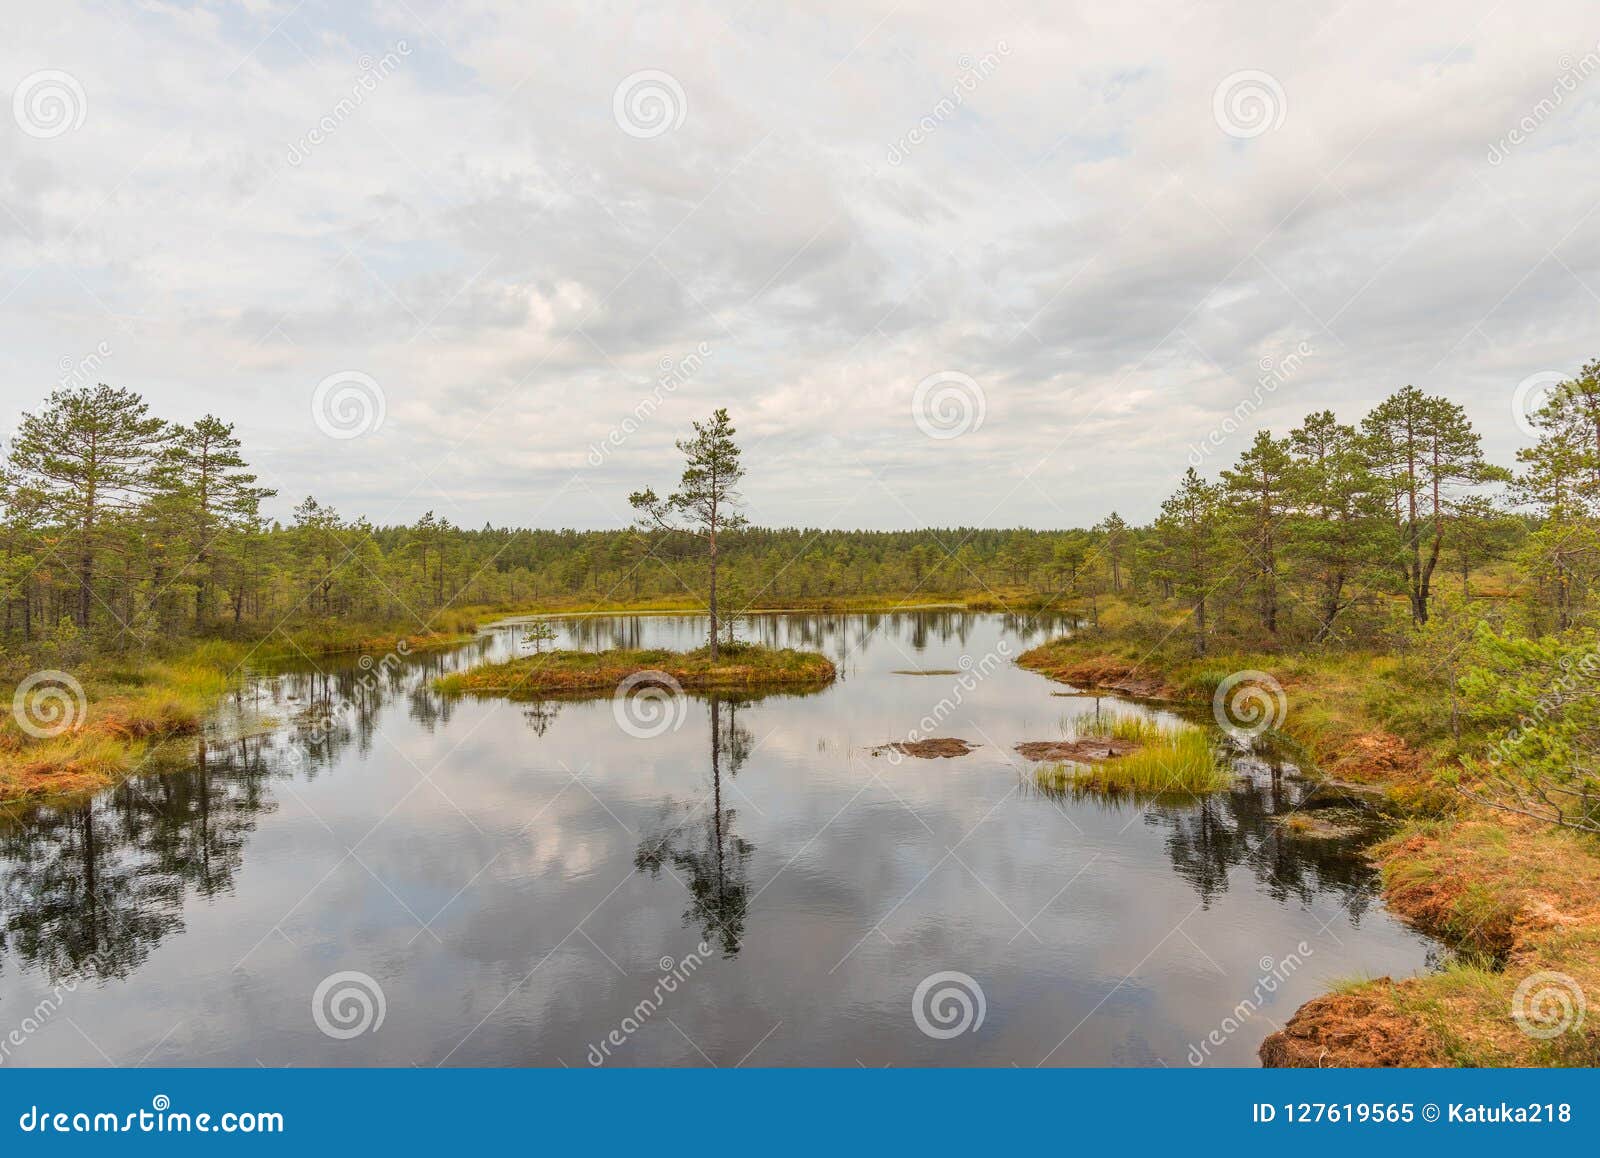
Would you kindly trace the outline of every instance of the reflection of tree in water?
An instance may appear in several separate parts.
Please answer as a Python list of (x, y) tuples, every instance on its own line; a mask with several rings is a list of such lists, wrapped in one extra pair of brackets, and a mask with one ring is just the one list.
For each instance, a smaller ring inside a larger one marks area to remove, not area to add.
[(1228, 792), (1209, 794), (1197, 803), (1150, 806), (1146, 822), (1170, 828), (1165, 848), (1176, 872), (1195, 887), (1204, 906), (1227, 891), (1229, 873), (1235, 866), (1248, 865), (1267, 894), (1280, 901), (1296, 900), (1309, 906), (1317, 897), (1331, 893), (1356, 923), (1378, 894), (1379, 880), (1376, 870), (1359, 854), (1366, 837), (1362, 833), (1340, 838), (1303, 838), (1287, 832), (1276, 820), (1294, 807), (1280, 775), (1268, 782), (1240, 781)]
[[(751, 641), (769, 647), (787, 647), (820, 651), (833, 656), (865, 656), (880, 637), (891, 636), (919, 653), (934, 644), (965, 646), (985, 615), (966, 611), (928, 609), (896, 612), (747, 614), (740, 617), (740, 632)], [(564, 619), (560, 624), (572, 646), (587, 650), (644, 647), (649, 640), (651, 626), (662, 622), (661, 617), (622, 616)], [(1058, 613), (1007, 614), (1002, 617), (1002, 630), (1025, 643), (1037, 636), (1052, 634), (1073, 626), (1075, 621)], [(703, 617), (670, 617), (667, 622), (691, 635), (703, 634)]]
[(543, 737), (560, 712), (560, 704), (550, 701), (537, 701), (525, 705), (522, 710), (525, 720), (536, 735)]
[[(663, 832), (645, 838), (635, 855), (635, 868), (656, 878), (669, 862), (683, 877), (692, 901), (684, 916), (684, 924), (700, 926), (704, 941), (721, 944), (725, 956), (733, 957), (740, 950), (749, 901), (748, 867), (755, 847), (732, 831), (736, 813), (722, 803), (722, 772), (735, 776), (752, 749), (752, 735), (737, 722), (738, 701), (709, 696), (711, 767), (710, 807), (703, 817), (695, 818), (696, 803), (669, 805), (663, 812)], [(673, 815), (688, 813), (674, 823)]]
[(208, 897), (230, 889), (257, 814), (275, 807), (265, 791), (269, 772), (261, 739), (201, 752), (192, 768), (138, 777), (75, 807), (40, 807), (0, 832), (0, 856), (3, 860), (4, 941), (7, 952), (59, 981), (76, 977), (121, 978), (135, 970), (166, 935), (182, 928), (182, 906), (189, 890)]
[(183, 928), (182, 909), (189, 892), (208, 898), (230, 890), (258, 815), (276, 807), (268, 788), (272, 776), (310, 778), (350, 749), (370, 751), (381, 710), (389, 702), (408, 700), (412, 717), (428, 726), (449, 709), (430, 686), (445, 657), (430, 654), (395, 662), (352, 663), (330, 670), (297, 670), (282, 664), (224, 702), (217, 718), (219, 727), (239, 729), (264, 715), (284, 720), (290, 725), (280, 733), (219, 744), (202, 742), (189, 766), (137, 776), (82, 803), (33, 807), (11, 822), (0, 822), (0, 950), (58, 981), (76, 977), (119, 978), (131, 974), (166, 936)]

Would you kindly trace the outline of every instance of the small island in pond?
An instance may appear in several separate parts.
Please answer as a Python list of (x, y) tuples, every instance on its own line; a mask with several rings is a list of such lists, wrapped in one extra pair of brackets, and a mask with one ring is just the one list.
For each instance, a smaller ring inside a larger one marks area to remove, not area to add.
[(831, 683), (837, 674), (834, 664), (819, 653), (735, 643), (721, 645), (715, 658), (706, 647), (691, 651), (616, 649), (594, 652), (560, 650), (537, 653), (441, 676), (434, 683), (441, 692), (509, 695), (610, 693), (627, 679), (648, 674), (662, 676), (686, 690), (720, 690), (791, 687), (813, 690)]

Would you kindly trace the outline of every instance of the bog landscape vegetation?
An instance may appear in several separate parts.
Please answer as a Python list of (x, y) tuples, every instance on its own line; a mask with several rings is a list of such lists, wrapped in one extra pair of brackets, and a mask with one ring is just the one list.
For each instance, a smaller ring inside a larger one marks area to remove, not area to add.
[[(1074, 625), (1019, 657), (1020, 665), (1069, 687), (1167, 703), (1190, 716), (1182, 722), (1113, 721), (1044, 747), (1031, 777), (1040, 792), (1152, 798), (1214, 794), (1232, 783), (1227, 756), (1241, 745), (1384, 817), (1384, 830), (1363, 852), (1381, 869), (1388, 907), (1450, 948), (1442, 968), (1411, 978), (1351, 978), (1299, 1010), (1260, 1050), (1270, 1065), (1600, 1063), (1600, 1018), (1580, 1015), (1587, 996), (1600, 996), (1600, 362), (1555, 387), (1533, 418), (1539, 438), (1511, 462), (1487, 462), (1461, 404), (1407, 384), (1362, 416), (1312, 412), (1290, 430), (1259, 432), (1215, 475), (1175, 470), (1157, 519), (1137, 526), (1110, 510), (1093, 526), (1052, 530), (963, 527), (887, 532), (766, 526), (743, 505), (736, 415), (720, 409), (683, 433), (683, 476), (664, 498), (640, 478), (634, 526), (602, 531), (456, 525), (430, 512), (411, 525), (376, 525), (301, 495), (288, 522), (263, 518), (264, 490), (226, 416), (155, 415), (135, 390), (104, 385), (58, 390), (27, 413), (7, 446), (0, 481), (0, 650), (13, 708), (0, 727), (0, 797), (17, 825), (41, 809), (116, 785), (204, 742), (209, 715), (253, 670), (273, 660), (449, 648), (471, 639), (477, 626), (511, 614), (664, 611), (708, 612), (710, 627), (697, 650), (559, 648), (543, 619), (525, 626), (523, 654), (439, 675), (439, 692), (497, 697), (610, 695), (624, 680), (647, 678), (710, 694), (760, 686), (823, 687), (838, 675), (824, 655), (743, 639), (746, 619), (765, 610), (868, 611), (935, 606), (1065, 618)], [(1568, 1015), (1528, 1009), (1518, 986), (1532, 974), (1561, 978)], [(1317, 811), (1286, 819), (1291, 837), (1318, 839)], [(1529, 1018), (1561, 1021), (1559, 1033), (1523, 1032)], [(930, 767), (958, 767), (963, 746), (941, 751)], [(1241, 711), (1252, 721), (1242, 741), (1227, 720)]]

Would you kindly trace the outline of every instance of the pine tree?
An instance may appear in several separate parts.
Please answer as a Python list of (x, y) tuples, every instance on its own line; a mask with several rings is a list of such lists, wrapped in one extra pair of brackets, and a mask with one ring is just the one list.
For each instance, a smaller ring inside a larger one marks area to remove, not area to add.
[(192, 509), (191, 537), (195, 547), (192, 559), (195, 591), (194, 620), (197, 627), (204, 627), (217, 582), (216, 552), (219, 540), (225, 535), (254, 528), (259, 519), (260, 503), (277, 492), (256, 486), (257, 476), (248, 470), (240, 440), (234, 436), (234, 426), (208, 414), (192, 424), (171, 427), (172, 437), (154, 474), (157, 483), (165, 492), (188, 502)]
[(1330, 409), (1308, 415), (1303, 424), (1290, 432), (1292, 513), (1285, 527), (1285, 548), (1292, 572), (1309, 590), (1308, 602), (1316, 609), (1316, 643), (1330, 639), (1337, 618), (1351, 603), (1356, 582), (1390, 557), (1396, 542), (1388, 523), (1381, 482), (1369, 469), (1362, 441), (1355, 427), (1339, 423)]
[(26, 483), (45, 495), (71, 533), (77, 571), (77, 623), (86, 630), (91, 622), (99, 557), (111, 539), (108, 519), (132, 508), (137, 498), (151, 492), (152, 468), (170, 438), (166, 421), (148, 415), (148, 405), (133, 391), (102, 385), (52, 392), (43, 411), (24, 414), (11, 452), (11, 463)]
[(1219, 527), (1219, 493), (1217, 487), (1204, 481), (1191, 466), (1186, 472), (1177, 491), (1163, 503), (1155, 527), (1157, 574), (1169, 583), (1174, 594), (1187, 603), (1191, 609), (1196, 654), (1204, 654), (1207, 646), (1207, 615), (1208, 603), (1221, 570)]
[(1110, 572), (1113, 593), (1121, 593), (1123, 586), (1123, 572), (1128, 557), (1130, 533), (1126, 521), (1114, 510), (1097, 528), (1102, 536), (1102, 551)]
[(1482, 456), (1479, 436), (1472, 428), (1462, 407), (1441, 397), (1428, 396), (1409, 384), (1380, 404), (1364, 418), (1362, 427), (1371, 466), (1386, 483), (1392, 502), (1394, 521), (1403, 541), (1400, 563), (1411, 605), (1413, 622), (1420, 625), (1427, 621), (1433, 574), (1444, 545), (1452, 515), (1452, 504), (1462, 489), (1509, 477), (1509, 473), (1487, 464)]
[(1247, 558), (1261, 623), (1270, 634), (1278, 633), (1281, 528), (1289, 509), (1291, 461), (1286, 441), (1274, 438), (1269, 431), (1260, 431), (1232, 469), (1221, 472), (1221, 496), (1226, 508), (1227, 533), (1242, 546)]
[(719, 407), (706, 423), (693, 422), (694, 438), (677, 441), (676, 446), (687, 458), (677, 491), (663, 500), (650, 488), (630, 495), (630, 504), (641, 513), (641, 522), (647, 527), (695, 535), (707, 542), (709, 581), (709, 651), (714, 660), (718, 655), (718, 595), (719, 535), (745, 527), (746, 519), (737, 511), (743, 501), (737, 488), (744, 474), (728, 410)]

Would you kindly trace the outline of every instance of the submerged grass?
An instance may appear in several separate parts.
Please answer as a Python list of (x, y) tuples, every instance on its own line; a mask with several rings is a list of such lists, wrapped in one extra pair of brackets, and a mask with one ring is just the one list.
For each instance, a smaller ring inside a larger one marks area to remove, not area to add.
[(1080, 718), (1073, 721), (1074, 729), (1080, 737), (1092, 737), (1121, 740), (1140, 745), (1160, 744), (1175, 735), (1178, 730), (1149, 716), (1105, 716), (1087, 719)]
[(1142, 745), (1132, 752), (1093, 764), (1059, 763), (1043, 765), (1035, 773), (1037, 783), (1046, 791), (1153, 797), (1175, 794), (1200, 794), (1226, 789), (1232, 779), (1208, 734), (1200, 728), (1129, 719), (1112, 721), (1107, 732), (1115, 738), (1130, 739)]

